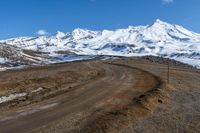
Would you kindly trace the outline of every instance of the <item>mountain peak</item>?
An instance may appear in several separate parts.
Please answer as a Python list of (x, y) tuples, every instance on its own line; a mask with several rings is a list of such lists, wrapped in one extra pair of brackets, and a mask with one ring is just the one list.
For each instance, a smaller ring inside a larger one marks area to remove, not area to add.
[(159, 19), (155, 19), (157, 20), (152, 24), (152, 26), (154, 25), (158, 26), (156, 25), (168, 26), (172, 26), (172, 25)]
[(159, 19), (156, 19), (155, 23), (167, 23)]
[(149, 28), (158, 29), (166, 30), (167, 29), (173, 29), (174, 27), (174, 25), (170, 24), (159, 19), (156, 19), (156, 20), (153, 24), (149, 26)]
[(77, 28), (73, 30), (73, 33), (80, 33), (78, 34), (83, 33), (89, 31), (87, 29)]
[(66, 35), (66, 34), (60, 31), (57, 31), (56, 36), (56, 38), (61, 39), (65, 37)]

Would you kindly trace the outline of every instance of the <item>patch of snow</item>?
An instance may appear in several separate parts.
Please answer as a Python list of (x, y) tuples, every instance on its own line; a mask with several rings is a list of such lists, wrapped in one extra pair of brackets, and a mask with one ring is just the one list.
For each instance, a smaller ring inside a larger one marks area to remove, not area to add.
[(4, 64), (6, 62), (5, 58), (1, 58), (0, 56), (0, 64)]
[(86, 60), (95, 58), (97, 56), (93, 56), (91, 55), (92, 56), (86, 55), (67, 55), (65, 56), (59, 55), (56, 56), (57, 59), (54, 63), (69, 62), (75, 61)]
[(0, 71), (4, 71), (8, 69), (5, 67), (0, 67)]
[(37, 89), (30, 92), (35, 93), (40, 91), (44, 89), (41, 87), (40, 87)]
[(26, 67), (28, 66), (22, 65), (18, 66), (8, 67), (2, 67), (1, 66), (0, 71), (4, 71), (14, 69), (21, 69)]
[(193, 66), (199, 69), (200, 69), (200, 60), (198, 59), (193, 59), (181, 57), (177, 58), (174, 58), (174, 60), (180, 61), (180, 62), (188, 64)]
[(8, 96), (1, 96), (0, 99), (0, 104), (6, 102), (11, 101), (20, 97), (26, 96), (28, 94), (26, 93), (21, 93), (17, 94), (12, 94)]

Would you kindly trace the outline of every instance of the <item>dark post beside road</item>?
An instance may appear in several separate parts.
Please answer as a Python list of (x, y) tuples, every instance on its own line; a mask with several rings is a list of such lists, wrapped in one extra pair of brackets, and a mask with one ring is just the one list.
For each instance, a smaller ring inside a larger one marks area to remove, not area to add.
[(167, 69), (168, 69), (167, 72), (167, 84), (169, 84), (169, 79), (170, 73), (169, 75), (170, 67), (170, 62), (169, 64), (170, 61), (168, 57), (167, 62), (167, 66), (168, 64)]

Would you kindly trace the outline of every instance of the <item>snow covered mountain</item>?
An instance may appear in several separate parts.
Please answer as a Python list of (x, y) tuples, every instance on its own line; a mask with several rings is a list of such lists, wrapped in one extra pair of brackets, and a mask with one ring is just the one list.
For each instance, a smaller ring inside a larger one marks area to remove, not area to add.
[(192, 32), (178, 25), (172, 25), (167, 23), (160, 20), (156, 20), (152, 25), (142, 26), (130, 26), (125, 29), (119, 29), (112, 31), (108, 30), (98, 31), (93, 31), (85, 29), (76, 29), (69, 33), (65, 33), (58, 31), (55, 35), (51, 36), (29, 37), (21, 37), (5, 40), (0, 41), (2, 43), (13, 46), (18, 47), (19, 49), (35, 51), (36, 52), (49, 53), (48, 56), (51, 57), (62, 57), (68, 55), (105, 55), (128, 56), (139, 56), (150, 55), (166, 57), (181, 61), (185, 63), (191, 64), (195, 66), (200, 67), (200, 34)]

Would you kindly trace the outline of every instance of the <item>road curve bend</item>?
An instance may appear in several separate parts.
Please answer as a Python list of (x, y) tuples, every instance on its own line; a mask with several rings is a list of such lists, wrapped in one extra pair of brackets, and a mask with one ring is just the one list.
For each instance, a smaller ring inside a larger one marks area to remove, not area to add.
[[(10, 113), (0, 117), (0, 133), (19, 133), (28, 132), (45, 126), (64, 117), (68, 117), (73, 113), (88, 110), (92, 110), (94, 111), (101, 107), (105, 111), (111, 110), (118, 107), (117, 103), (121, 106), (128, 104), (129, 97), (132, 99), (139, 96), (144, 93), (151, 90), (161, 84), (157, 77), (145, 71), (141, 70), (137, 68), (133, 68), (128, 66), (109, 63), (94, 63), (89, 61), (84, 64), (94, 68), (99, 68), (104, 69), (105, 75), (92, 82), (83, 85), (71, 92), (68, 92), (47, 100), (41, 102), (34, 105), (30, 108), (24, 108), (21, 110), (16, 110)], [(82, 130), (86, 131), (83, 126)], [(107, 106), (111, 109), (106, 109)], [(96, 120), (92, 119), (91, 122)], [(115, 102), (118, 100), (120, 102)]]

